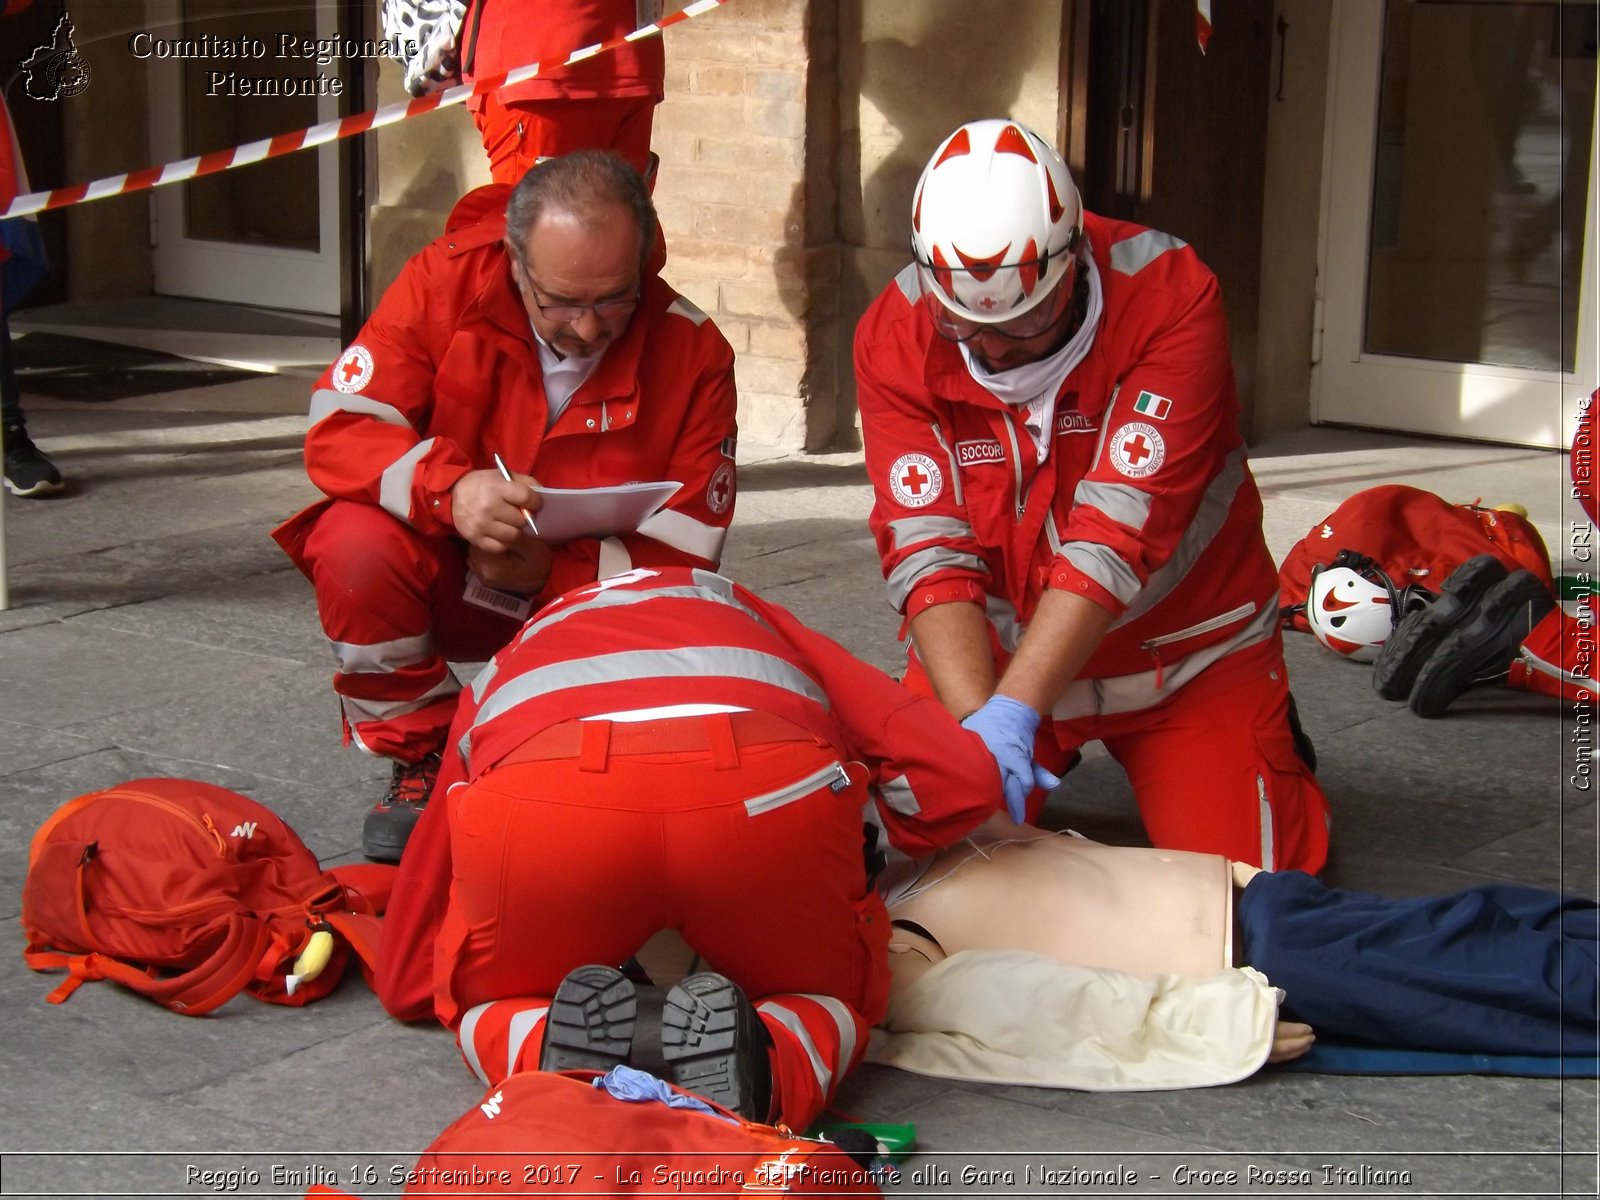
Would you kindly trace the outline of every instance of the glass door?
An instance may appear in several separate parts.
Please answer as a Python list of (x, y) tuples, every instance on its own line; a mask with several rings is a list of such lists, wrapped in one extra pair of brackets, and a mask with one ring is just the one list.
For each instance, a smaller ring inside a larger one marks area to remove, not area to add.
[(1596, 5), (1508, 0), (1392, 0), (1334, 4), (1323, 224), (1322, 331), (1313, 381), (1313, 420), (1562, 449), (1570, 444), (1578, 401), (1597, 386), (1595, 207)]
[[(339, 305), (337, 150), (330, 144), (153, 190), (151, 199), (156, 292), (308, 312), (337, 313)], [(337, 117), (337, 101), (318, 74), (334, 75), (336, 66), (319, 66), (315, 57), (279, 56), (282, 36), (293, 38), (292, 46), (335, 35), (334, 5), (296, 0), (259, 7), (240, 5), (234, 0), (148, 0), (149, 27), (155, 38), (202, 44), (209, 38), (265, 47), (262, 57), (150, 57), (152, 144), (158, 162), (170, 162), (296, 130)]]

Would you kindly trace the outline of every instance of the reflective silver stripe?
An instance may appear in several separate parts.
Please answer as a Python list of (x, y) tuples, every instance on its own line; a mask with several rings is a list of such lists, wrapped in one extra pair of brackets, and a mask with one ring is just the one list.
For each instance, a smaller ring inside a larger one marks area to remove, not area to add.
[(422, 708), (442, 697), (456, 694), (461, 689), (453, 674), (446, 670), (445, 678), (421, 696), (411, 699), (391, 701), (384, 701), (341, 695), (340, 701), (347, 720), (353, 725), (366, 722), (391, 720)]
[(692, 647), (623, 651), (534, 668), (505, 683), (489, 697), (474, 719), (473, 730), (527, 701), (568, 689), (611, 683), (681, 677), (735, 677), (769, 685), (803, 696), (828, 709), (828, 697), (809, 676), (781, 658), (759, 651), (733, 647)]
[(825, 1009), (833, 1019), (839, 1033), (839, 1050), (836, 1065), (841, 1074), (848, 1072), (856, 1053), (857, 1038), (855, 1018), (849, 1007), (834, 997), (816, 994), (795, 993), (800, 997), (810, 1000)]
[(923, 294), (923, 290), (917, 264), (913, 261), (905, 266), (895, 277), (894, 281), (909, 304), (915, 305)]
[(464, 1015), (458, 1028), (458, 1037), (459, 1047), (465, 1061), (474, 1074), (486, 1085), (491, 1083), (480, 1061), (475, 1041), (476, 1026), (484, 1012), (495, 1002), (491, 1001), (471, 1008)]
[(1139, 594), (1142, 585), (1133, 569), (1122, 557), (1109, 547), (1098, 543), (1071, 541), (1063, 545), (1062, 555), (1074, 567), (1103, 587), (1124, 605), (1129, 605)]
[(369, 644), (331, 642), (340, 674), (375, 673), (390, 673), (428, 658), (433, 653), (431, 632), (416, 636)]
[(700, 326), (708, 319), (707, 314), (682, 295), (678, 295), (667, 308), (668, 313), (684, 317), (689, 320), (696, 326)]
[(1187, 243), (1171, 235), (1155, 230), (1146, 230), (1138, 235), (1113, 245), (1110, 252), (1110, 264), (1113, 269), (1125, 275), (1133, 275), (1167, 251), (1184, 247)]
[(630, 590), (610, 589), (597, 592), (587, 599), (563, 607), (547, 615), (538, 617), (527, 625), (518, 638), (520, 644), (555, 625), (574, 616), (612, 608), (628, 606), (661, 599), (687, 599), (719, 604), (732, 608), (765, 625), (755, 612), (734, 598), (731, 587), (726, 581), (707, 572), (700, 571), (699, 575), (722, 584), (721, 588), (712, 587), (702, 581), (698, 586), (653, 588), (646, 590)]
[(942, 569), (957, 568), (969, 570), (988, 576), (988, 567), (980, 557), (939, 545), (913, 552), (894, 567), (886, 581), (886, 592), (890, 605), (897, 611), (903, 611), (910, 593), (917, 585), (921, 577)]
[(497, 660), (490, 660), (478, 673), (471, 682), (470, 687), (474, 703), (481, 703), (483, 696), (497, 674), (498, 670)]
[(985, 614), (989, 622), (995, 629), (1001, 645), (1008, 651), (1013, 652), (1018, 648), (1025, 629), (1018, 616), (1016, 608), (1008, 601), (990, 594), (985, 597)]
[(938, 539), (973, 538), (973, 532), (969, 523), (958, 518), (939, 516), (924, 516), (892, 520), (889, 524), (893, 548), (899, 550), (918, 543)]
[(886, 780), (880, 784), (878, 790), (885, 804), (893, 811), (901, 815), (914, 816), (921, 812), (920, 804), (914, 791), (905, 775), (901, 774)]
[(1222, 469), (1206, 488), (1195, 513), (1173, 553), (1164, 564), (1149, 576), (1141, 593), (1112, 626), (1116, 628), (1143, 615), (1168, 596), (1183, 580), (1191, 568), (1225, 524), (1245, 477), (1246, 450), (1242, 446), (1234, 449), (1226, 458)]
[(1266, 641), (1273, 636), (1277, 621), (1276, 603), (1264, 605), (1259, 614), (1233, 637), (1196, 651), (1181, 659), (1164, 663), (1160, 669), (1097, 679), (1074, 680), (1052, 707), (1051, 716), (1057, 720), (1069, 720), (1077, 717), (1138, 711), (1149, 707), (1168, 697), (1212, 663), (1234, 651)]
[(600, 541), (597, 562), (597, 577), (602, 579), (626, 573), (632, 569), (631, 557), (624, 543), (617, 537), (606, 537)]
[(379, 488), (379, 506), (405, 523), (410, 524), (412, 491), (417, 463), (435, 444), (436, 439), (430, 438), (421, 442), (388, 466), (381, 474)]
[(824, 1098), (831, 1094), (833, 1071), (828, 1067), (800, 1017), (791, 1009), (771, 1000), (756, 1004), (757, 1012), (773, 1018), (794, 1036), (806, 1053)]
[(549, 1011), (549, 1006), (518, 1012), (508, 1024), (508, 1047), (504, 1078), (516, 1073), (518, 1060), (523, 1046), (534, 1029), (546, 1016)]
[(748, 815), (754, 816), (777, 809), (814, 793), (829, 783), (848, 778), (843, 772), (842, 763), (834, 762), (789, 785), (746, 800), (744, 806)]
[(1150, 513), (1153, 499), (1150, 494), (1131, 485), (1097, 482), (1085, 479), (1079, 483), (1074, 493), (1074, 506), (1081, 505), (1093, 508), (1115, 521), (1136, 531), (1142, 531)]
[(675, 510), (661, 510), (639, 524), (637, 532), (673, 548), (706, 560), (714, 564), (719, 563), (727, 533), (726, 527), (704, 523)]
[(1276, 869), (1274, 861), (1274, 835), (1273, 816), (1265, 776), (1258, 771), (1257, 778), (1259, 815), (1261, 834), (1261, 863), (1263, 870), (1272, 871)]
[(411, 424), (398, 409), (388, 404), (360, 396), (350, 395), (327, 389), (316, 389), (312, 394), (308, 417), (308, 426), (314, 426), (328, 416), (337, 412), (360, 413), (375, 417), (383, 422), (409, 428)]

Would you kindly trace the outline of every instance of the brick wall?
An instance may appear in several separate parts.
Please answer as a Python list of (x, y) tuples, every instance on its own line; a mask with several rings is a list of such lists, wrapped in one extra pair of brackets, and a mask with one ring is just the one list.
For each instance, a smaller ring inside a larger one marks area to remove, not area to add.
[(838, 254), (833, 232), (833, 132), (832, 23), (826, 18), (837, 0), (740, 0), (666, 32), (666, 99), (657, 112), (653, 139), (661, 164), (655, 196), (667, 242), (669, 281), (712, 316), (736, 350), (742, 436), (747, 441), (792, 449), (821, 447), (831, 439)]

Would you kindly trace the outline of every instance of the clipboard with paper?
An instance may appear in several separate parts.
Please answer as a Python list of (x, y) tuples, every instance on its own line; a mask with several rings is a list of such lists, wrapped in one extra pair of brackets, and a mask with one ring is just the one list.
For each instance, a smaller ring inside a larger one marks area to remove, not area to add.
[(581, 537), (603, 537), (637, 531), (640, 525), (659, 510), (682, 486), (678, 481), (647, 481), (592, 488), (564, 489), (533, 485), (542, 502), (535, 515), (540, 537), (551, 544), (561, 544)]

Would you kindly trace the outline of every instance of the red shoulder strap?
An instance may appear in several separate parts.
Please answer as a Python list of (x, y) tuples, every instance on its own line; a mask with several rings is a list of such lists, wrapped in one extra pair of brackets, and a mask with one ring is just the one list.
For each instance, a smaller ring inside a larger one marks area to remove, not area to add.
[(229, 913), (222, 945), (204, 962), (181, 974), (164, 978), (113, 957), (97, 953), (77, 955), (43, 951), (31, 946), (24, 954), (28, 965), (37, 971), (65, 967), (70, 977), (47, 998), (53, 1003), (62, 1003), (85, 980), (108, 979), (130, 988), (183, 1015), (200, 1016), (226, 1003), (241, 991), (252, 978), (272, 939), (268, 926), (251, 914)]

